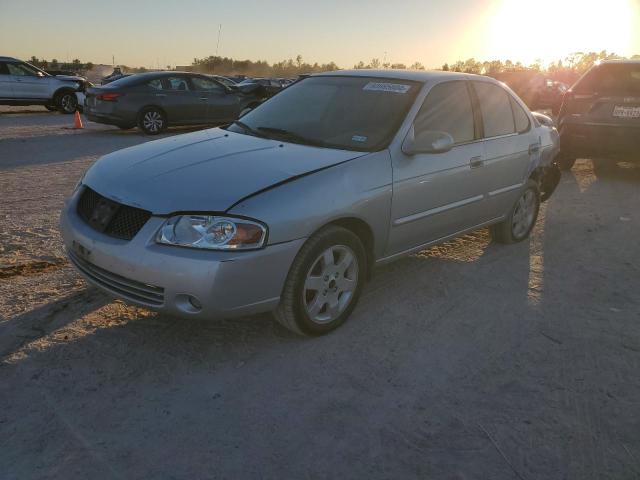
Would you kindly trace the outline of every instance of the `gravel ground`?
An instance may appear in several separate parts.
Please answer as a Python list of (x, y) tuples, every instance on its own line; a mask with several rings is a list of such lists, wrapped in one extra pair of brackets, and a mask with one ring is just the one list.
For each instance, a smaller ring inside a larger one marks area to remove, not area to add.
[(139, 133), (91, 124), (81, 131), (64, 129), (73, 118), (36, 109), (0, 108), (0, 479), (205, 479), (433, 478), (438, 479), (640, 479), (640, 168), (625, 164), (595, 175), (591, 160), (581, 160), (563, 177), (556, 195), (545, 205), (531, 240), (511, 247), (492, 243), (485, 229), (379, 269), (349, 322), (331, 335), (313, 340), (296, 338), (263, 315), (231, 321), (208, 322), (169, 318), (115, 301), (85, 284), (64, 259), (57, 227), (59, 209), (81, 174), (100, 154), (150, 140)]

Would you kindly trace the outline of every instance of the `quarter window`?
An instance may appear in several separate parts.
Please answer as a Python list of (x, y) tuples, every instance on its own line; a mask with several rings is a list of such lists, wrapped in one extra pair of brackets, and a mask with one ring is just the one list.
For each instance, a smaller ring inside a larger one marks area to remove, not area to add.
[(0, 75), (9, 75), (9, 71), (6, 64), (2, 62), (0, 62)]
[(513, 114), (509, 95), (505, 90), (498, 86), (487, 82), (474, 82), (474, 87), (478, 97), (484, 128), (484, 136), (488, 138), (516, 133)]
[(516, 131), (519, 133), (524, 133), (528, 131), (530, 126), (530, 122), (529, 118), (527, 114), (514, 98), (510, 96), (510, 99), (514, 118)]
[(432, 131), (446, 132), (453, 137), (455, 143), (466, 143), (474, 140), (474, 121), (472, 105), (465, 81), (454, 81), (438, 84), (432, 88), (424, 102), (414, 122), (415, 134), (423, 132)]

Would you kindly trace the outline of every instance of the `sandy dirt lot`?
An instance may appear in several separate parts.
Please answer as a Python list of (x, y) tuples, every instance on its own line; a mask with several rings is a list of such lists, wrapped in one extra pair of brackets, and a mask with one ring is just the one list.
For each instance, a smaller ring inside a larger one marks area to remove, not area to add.
[(485, 229), (379, 269), (350, 321), (335, 333), (319, 339), (297, 339), (264, 315), (230, 321), (208, 322), (169, 318), (115, 301), (86, 284), (65, 260), (57, 227), (60, 206), (84, 170), (101, 154), (150, 140), (137, 132), (90, 124), (82, 131), (63, 129), (73, 118), (36, 109), (0, 109), (0, 479), (325, 479), (348, 478), (389, 479), (640, 479), (640, 169), (627, 164), (596, 174), (590, 160), (580, 160), (571, 172), (564, 174), (556, 195), (545, 205), (531, 240), (514, 246), (494, 245)]

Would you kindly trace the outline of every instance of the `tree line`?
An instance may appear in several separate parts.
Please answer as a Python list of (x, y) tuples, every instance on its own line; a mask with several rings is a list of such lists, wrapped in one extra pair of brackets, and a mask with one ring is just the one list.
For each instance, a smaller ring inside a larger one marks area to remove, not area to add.
[[(525, 71), (540, 73), (566, 83), (572, 83), (597, 61), (624, 58), (614, 53), (604, 52), (578, 52), (546, 65), (539, 61), (526, 66), (520, 62), (496, 60), (480, 61), (472, 58), (442, 65), (439, 70), (488, 75), (493, 76), (504, 72)], [(272, 64), (263, 60), (237, 60), (229, 57), (211, 56), (202, 59), (194, 58), (190, 69), (202, 73), (225, 75), (244, 75), (250, 77), (263, 77), (292, 78), (302, 74), (316, 73), (341, 69), (335, 62), (323, 63), (310, 63), (305, 61), (301, 55), (297, 55), (295, 59), (287, 59)], [(40, 68), (55, 70), (90, 71), (95, 65), (91, 62), (83, 62), (78, 59), (68, 62), (61, 62), (56, 59), (50, 61), (32, 56), (29, 62)], [(425, 66), (417, 61), (407, 67), (405, 64), (389, 62), (374, 58), (369, 62), (360, 61), (353, 66), (354, 69), (399, 69), (425, 70)], [(122, 70), (133, 74), (147, 71), (145, 67), (133, 68), (121, 65)], [(631, 59), (640, 59), (640, 55), (634, 55)]]

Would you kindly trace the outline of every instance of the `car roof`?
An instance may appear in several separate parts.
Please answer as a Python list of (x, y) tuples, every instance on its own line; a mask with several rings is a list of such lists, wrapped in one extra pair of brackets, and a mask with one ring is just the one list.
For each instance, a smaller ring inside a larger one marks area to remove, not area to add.
[(22, 61), (18, 59), (13, 57), (4, 56), (0, 56), (0, 61), (15, 61), (19, 62)]
[(389, 79), (413, 81), (424, 83), (434, 80), (476, 79), (485, 80), (490, 77), (463, 73), (447, 71), (425, 70), (411, 70), (389, 69), (380, 70), (370, 69), (356, 69), (352, 70), (340, 70), (310, 75), (313, 76), (339, 76), (362, 77), (370, 77), (384, 79)]
[(604, 60), (600, 61), (600, 65), (613, 64), (623, 64), (636, 65), (640, 65), (640, 59), (634, 60), (617, 59), (613, 60)]

